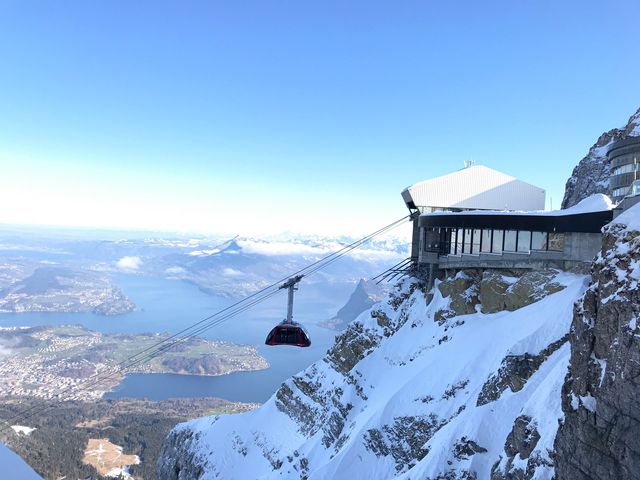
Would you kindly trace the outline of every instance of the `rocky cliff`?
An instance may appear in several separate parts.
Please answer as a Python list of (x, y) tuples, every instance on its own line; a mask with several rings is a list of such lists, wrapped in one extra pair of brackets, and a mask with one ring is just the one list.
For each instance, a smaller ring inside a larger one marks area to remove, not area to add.
[(623, 128), (615, 128), (602, 134), (586, 155), (573, 170), (571, 177), (567, 180), (564, 197), (562, 203), (562, 208), (567, 208), (594, 194), (599, 193), (609, 194), (609, 181), (610, 173), (606, 155), (609, 148), (615, 141), (633, 136), (640, 136), (640, 109), (638, 109)]
[(602, 252), (594, 263), (593, 280), (583, 299), (576, 307), (570, 336), (571, 350), (570, 368), (562, 392), (562, 407), (565, 417), (556, 441), (558, 478), (571, 479), (640, 479), (640, 291), (638, 283), (640, 279), (640, 204), (617, 218), (605, 231)]
[(464, 271), (437, 284), (431, 295), (425, 295), (420, 282), (412, 278), (401, 283), (389, 295), (351, 323), (322, 360), (285, 382), (272, 398), (259, 409), (239, 415), (209, 417), (178, 425), (167, 438), (157, 467), (160, 479), (243, 479), (249, 478), (354, 479), (469, 479), (552, 478), (555, 462), (553, 447), (559, 422), (563, 419), (560, 390), (566, 376), (570, 352), (567, 338), (573, 317), (573, 303), (583, 295), (589, 277), (553, 271), (531, 273)]

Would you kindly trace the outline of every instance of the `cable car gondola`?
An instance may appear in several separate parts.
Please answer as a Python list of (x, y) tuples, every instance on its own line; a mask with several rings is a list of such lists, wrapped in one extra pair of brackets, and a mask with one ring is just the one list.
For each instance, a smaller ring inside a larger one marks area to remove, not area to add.
[(293, 321), (293, 299), (294, 291), (297, 290), (296, 284), (303, 278), (302, 274), (291, 278), (280, 287), (280, 289), (288, 289), (288, 299), (287, 318), (273, 328), (269, 333), (265, 341), (266, 345), (274, 346), (281, 345), (288, 345), (302, 347), (308, 347), (312, 344), (308, 333), (300, 323)]

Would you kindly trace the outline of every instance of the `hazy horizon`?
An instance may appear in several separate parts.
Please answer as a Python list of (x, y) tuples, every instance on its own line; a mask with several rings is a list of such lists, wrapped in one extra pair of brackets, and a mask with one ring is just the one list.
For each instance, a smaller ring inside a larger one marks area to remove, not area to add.
[(333, 2), (318, 4), (245, 2), (241, 4), (194, 1), (187, 5), (152, 1), (91, 4), (72, 2), (0, 2), (0, 105), (2, 109), (0, 145), (0, 223), (165, 231), (221, 232), (262, 235), (290, 230), (308, 234), (363, 235), (407, 214), (399, 192), (410, 184), (457, 170), (471, 159), (547, 190), (547, 206), (559, 207), (569, 174), (602, 132), (623, 125), (640, 104), (636, 82), (640, 68), (624, 46), (634, 44), (639, 5), (629, 0), (617, 0), (604, 8), (597, 2), (582, 2), (579, 8), (560, 2), (515, 3), (504, 0), (485, 4)]

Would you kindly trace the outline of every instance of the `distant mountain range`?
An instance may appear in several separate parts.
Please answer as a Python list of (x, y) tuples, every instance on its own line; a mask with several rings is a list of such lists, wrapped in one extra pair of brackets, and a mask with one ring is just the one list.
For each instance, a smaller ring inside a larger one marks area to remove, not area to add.
[[(219, 248), (212, 248), (202, 245), (152, 259), (148, 267), (155, 275), (185, 280), (192, 282), (208, 293), (233, 297), (241, 297), (286, 277), (311, 263), (344, 247), (347, 243), (331, 239), (324, 239), (314, 237), (285, 241), (268, 241), (250, 238), (238, 238)], [(332, 264), (318, 276), (306, 280), (312, 284), (337, 282), (354, 283), (361, 278), (370, 278), (381, 272), (399, 260), (408, 256), (408, 243), (401, 239), (388, 239), (383, 241), (372, 242), (356, 250)]]
[[(267, 239), (248, 237), (168, 238), (158, 237), (99, 240), (57, 235), (49, 237), (47, 229), (7, 232), (0, 228), (0, 309), (8, 311), (90, 311), (95, 308), (98, 313), (116, 314), (131, 310), (132, 305), (117, 289), (113, 275), (122, 273), (183, 280), (194, 284), (207, 293), (232, 298), (240, 298), (282, 279), (313, 262), (342, 248), (356, 240), (348, 237), (334, 238), (284, 235)], [(334, 283), (355, 284), (362, 278), (371, 278), (408, 255), (408, 240), (400, 237), (370, 241), (304, 282), (308, 285), (320, 286)], [(69, 308), (76, 298), (83, 298), (84, 303)], [(111, 302), (100, 307), (101, 296)], [(66, 310), (55, 309), (64, 303)]]

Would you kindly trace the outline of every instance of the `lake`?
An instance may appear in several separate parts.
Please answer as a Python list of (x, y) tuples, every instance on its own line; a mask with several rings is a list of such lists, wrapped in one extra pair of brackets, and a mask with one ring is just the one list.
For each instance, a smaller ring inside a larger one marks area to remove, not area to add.
[[(331, 317), (347, 300), (355, 285), (345, 283), (302, 286), (296, 294), (294, 313), (296, 320), (302, 322), (310, 333), (312, 344), (310, 348), (286, 347), (266, 347), (263, 342), (270, 329), (286, 315), (286, 291), (203, 333), (204, 338), (222, 340), (258, 346), (259, 353), (269, 362), (270, 368), (261, 371), (236, 373), (219, 377), (167, 374), (136, 374), (128, 376), (107, 398), (137, 397), (158, 400), (177, 397), (198, 397), (213, 396), (235, 401), (263, 403), (273, 394), (284, 380), (321, 358), (332, 344), (336, 332), (316, 326), (317, 322)], [(177, 332), (211, 315), (235, 301), (206, 294), (193, 285), (179, 280), (169, 280), (136, 275), (121, 274), (116, 276), (117, 283), (126, 295), (136, 303), (136, 311), (123, 315), (108, 317), (87, 313), (0, 313), (0, 326), (24, 326), (80, 324), (90, 329), (106, 333)]]

